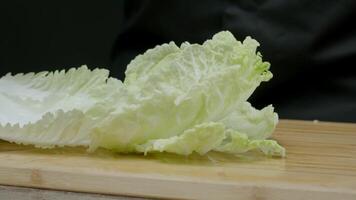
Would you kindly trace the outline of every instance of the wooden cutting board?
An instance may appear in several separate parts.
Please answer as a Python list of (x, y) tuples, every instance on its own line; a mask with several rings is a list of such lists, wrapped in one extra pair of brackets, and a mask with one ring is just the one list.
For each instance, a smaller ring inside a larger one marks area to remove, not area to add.
[(151, 154), (147, 156), (135, 155), (121, 155), (103, 150), (89, 155), (84, 149), (78, 148), (46, 150), (36, 149), (29, 146), (20, 146), (0, 141), (0, 184), (4, 185), (23, 186), (107, 194), (182, 199), (272, 199), (312, 199), (316, 200), (335, 199), (356, 199), (356, 124), (315, 122), (287, 120), (281, 120), (273, 137), (286, 147), (288, 156), (284, 159), (278, 158), (269, 158), (253, 153), (238, 156), (226, 155), (218, 153), (210, 153), (205, 156), (197, 156), (185, 157), (166, 154)]

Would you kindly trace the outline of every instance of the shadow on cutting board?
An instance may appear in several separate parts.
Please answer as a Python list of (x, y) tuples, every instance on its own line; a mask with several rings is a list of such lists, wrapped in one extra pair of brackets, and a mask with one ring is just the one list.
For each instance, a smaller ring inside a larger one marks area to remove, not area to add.
[(203, 165), (208, 166), (225, 165), (231, 163), (248, 163), (262, 161), (275, 161), (279, 162), (284, 159), (265, 156), (258, 152), (250, 152), (242, 154), (235, 155), (223, 153), (215, 152), (210, 152), (204, 155), (200, 155), (195, 153), (191, 155), (187, 156), (183, 156), (170, 153), (150, 153), (145, 156), (142, 154), (133, 153), (127, 154), (117, 153), (107, 150), (103, 149), (99, 149), (92, 153), (87, 152), (86, 148), (80, 147), (66, 147), (50, 149), (44, 149), (36, 148), (31, 145), (19, 145), (0, 140), (0, 154), (3, 152), (10, 152), (16, 154), (26, 155), (27, 154), (33, 156), (33, 155), (44, 156), (52, 155), (56, 157), (86, 157), (92, 159), (108, 160), (112, 161), (119, 160), (149, 160), (154, 162), (158, 162), (167, 164), (182, 165)]

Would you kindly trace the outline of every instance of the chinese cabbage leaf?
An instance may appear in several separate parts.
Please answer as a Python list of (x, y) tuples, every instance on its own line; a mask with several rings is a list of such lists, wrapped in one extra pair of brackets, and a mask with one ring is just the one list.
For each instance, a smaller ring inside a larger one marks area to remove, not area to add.
[(188, 155), (194, 152), (202, 154), (212, 151), (231, 153), (241, 153), (251, 150), (259, 150), (267, 155), (285, 156), (284, 149), (273, 140), (267, 140), (271, 135), (278, 121), (278, 116), (271, 105), (261, 110), (254, 109), (247, 101), (253, 92), (261, 83), (272, 78), (268, 62), (264, 62), (260, 54), (256, 50), (258, 42), (248, 37), (242, 42), (237, 41), (229, 31), (222, 31), (201, 45), (186, 42), (178, 46), (173, 42), (156, 47), (138, 56), (127, 66), (126, 77), (123, 83), (117, 79), (108, 77), (109, 71), (102, 69), (90, 70), (85, 66), (67, 71), (33, 73), (12, 75), (8, 74), (0, 79), (0, 139), (21, 144), (32, 144), (38, 147), (46, 148), (58, 146), (87, 146), (92, 151), (99, 147), (121, 152), (167, 152)]

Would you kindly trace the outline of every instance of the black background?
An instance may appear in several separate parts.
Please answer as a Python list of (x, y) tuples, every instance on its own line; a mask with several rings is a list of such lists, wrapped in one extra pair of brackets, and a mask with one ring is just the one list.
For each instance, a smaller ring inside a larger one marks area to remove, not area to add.
[(123, 16), (123, 2), (111, 0), (105, 1), (17, 1), (0, 1), (0, 71), (1, 75), (7, 72), (25, 72), (45, 70), (52, 70), (79, 66), (85, 64), (94, 67), (106, 67), (110, 65), (110, 55), (112, 47), (121, 27)]
[(299, 119), (356, 122), (356, 74), (355, 69), (356, 47), (356, 4), (352, 1), (287, 1), (279, 0), (235, 1), (220, 0), (192, 1), (183, 0), (179, 1), (120, 1), (108, 0), (101, 1), (1, 1), (0, 6), (0, 75), (10, 72), (14, 73), (46, 70), (65, 69), (86, 64), (91, 68), (100, 67), (109, 68), (112, 76), (123, 79), (126, 65), (135, 55), (164, 42), (174, 41), (179, 44), (184, 41), (196, 42), (200, 43), (209, 38), (215, 33), (222, 30), (229, 30), (240, 40), (249, 35), (261, 42), (261, 50), (265, 60), (272, 62), (271, 68), (274, 78), (269, 82), (262, 85), (250, 99), (257, 108), (273, 103), (281, 118), (292, 118)]

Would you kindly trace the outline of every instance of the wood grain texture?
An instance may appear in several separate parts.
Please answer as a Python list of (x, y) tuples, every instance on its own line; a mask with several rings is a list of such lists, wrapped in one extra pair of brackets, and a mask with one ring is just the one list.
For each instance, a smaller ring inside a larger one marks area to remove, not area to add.
[(106, 194), (183, 199), (274, 199), (344, 199), (356, 199), (356, 124), (296, 121), (292, 120), (281, 120), (273, 136), (287, 149), (287, 157), (283, 159), (279, 158), (269, 158), (253, 153), (235, 156), (218, 153), (210, 153), (205, 156), (194, 155), (189, 157), (185, 157), (168, 154), (151, 154), (147, 156), (135, 155), (122, 155), (102, 150), (90, 155), (82, 148), (67, 148), (48, 150), (35, 149), (29, 146), (20, 146), (0, 141), (0, 184), (54, 189), (72, 191)]
[(106, 195), (98, 194), (83, 193), (75, 192), (61, 191), (44, 189), (32, 188), (23, 187), (5, 186), (0, 186), (0, 199), (3, 200), (145, 200), (142, 198), (129, 197), (121, 196)]

